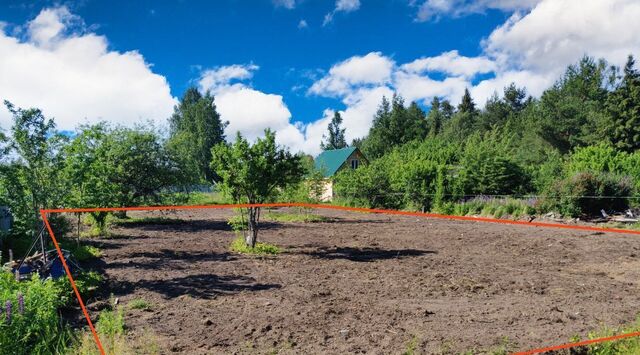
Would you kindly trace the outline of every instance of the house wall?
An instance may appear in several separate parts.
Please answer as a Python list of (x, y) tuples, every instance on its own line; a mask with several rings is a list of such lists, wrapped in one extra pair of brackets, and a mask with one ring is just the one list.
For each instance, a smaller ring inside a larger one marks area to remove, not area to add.
[(333, 183), (332, 179), (328, 178), (329, 179), (324, 179), (323, 184), (323, 191), (321, 196), (320, 199), (322, 202), (328, 202), (332, 201), (333, 195)]
[(360, 152), (359, 150), (355, 150), (345, 161), (338, 170), (338, 172), (346, 168), (351, 169), (351, 161), (355, 159), (359, 160), (359, 166), (363, 164), (367, 164), (368, 162)]

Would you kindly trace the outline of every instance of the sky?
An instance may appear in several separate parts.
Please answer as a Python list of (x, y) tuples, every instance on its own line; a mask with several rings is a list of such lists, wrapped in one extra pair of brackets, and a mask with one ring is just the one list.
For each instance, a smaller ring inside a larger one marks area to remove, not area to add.
[[(408, 102), (415, 101), (426, 108), (435, 96), (458, 103), (466, 87), (480, 106), (493, 94), (513, 82), (536, 97), (556, 81), (566, 67), (587, 54), (622, 66), (630, 53), (640, 57), (640, 0), (326, 0), (108, 1), (90, 0), (68, 1), (34, 1), (0, 0), (0, 100), (8, 100), (20, 107), (39, 107), (47, 117), (54, 117), (59, 130), (74, 130), (78, 125), (105, 121), (127, 126), (150, 122), (163, 131), (176, 103), (190, 85), (212, 93), (223, 120), (230, 121), (225, 133), (231, 139), (238, 131), (253, 141), (268, 127), (276, 132), (278, 142), (294, 150), (316, 155), (333, 111), (341, 112), (347, 140), (366, 136), (381, 98), (398, 93)], [(3, 107), (0, 111), (0, 128), (7, 131), (12, 123), (10, 113)]]

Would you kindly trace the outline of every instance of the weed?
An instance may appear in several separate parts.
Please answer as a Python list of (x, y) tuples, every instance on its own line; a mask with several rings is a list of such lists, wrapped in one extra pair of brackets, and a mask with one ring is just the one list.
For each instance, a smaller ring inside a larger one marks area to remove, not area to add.
[[(591, 344), (586, 347), (587, 354), (598, 355), (631, 354), (640, 354), (640, 337), (630, 337), (621, 340), (606, 342)], [(612, 336), (618, 334), (632, 333), (640, 331), (640, 316), (634, 323), (626, 327), (612, 328), (603, 327), (603, 329), (589, 333), (587, 338), (593, 339)]]
[(414, 355), (415, 352), (418, 344), (418, 338), (414, 335), (410, 341), (406, 344), (406, 349), (403, 353), (403, 355)]
[(254, 248), (247, 246), (242, 236), (238, 236), (232, 243), (230, 247), (232, 251), (244, 254), (265, 255), (274, 255), (279, 253), (282, 251), (277, 246), (266, 243), (258, 242)]
[(128, 303), (129, 308), (132, 309), (143, 310), (147, 310), (151, 309), (151, 303), (143, 299), (135, 299)]

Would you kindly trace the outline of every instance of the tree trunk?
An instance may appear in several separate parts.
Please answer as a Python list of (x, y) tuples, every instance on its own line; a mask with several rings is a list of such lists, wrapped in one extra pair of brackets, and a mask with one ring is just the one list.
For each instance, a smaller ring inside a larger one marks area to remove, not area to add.
[(258, 230), (259, 208), (255, 207), (248, 208), (248, 229), (245, 235), (245, 242), (248, 247), (254, 248), (256, 244), (257, 240)]

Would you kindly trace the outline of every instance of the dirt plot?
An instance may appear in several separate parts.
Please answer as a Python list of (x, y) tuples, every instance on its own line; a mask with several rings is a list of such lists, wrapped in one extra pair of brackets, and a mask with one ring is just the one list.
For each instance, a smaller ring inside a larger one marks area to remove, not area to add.
[[(127, 310), (126, 322), (133, 335), (150, 329), (159, 336), (166, 353), (210, 354), (215, 353), (360, 353), (377, 354), (400, 353), (415, 344), (417, 353), (487, 352), (507, 343), (510, 352), (566, 342), (576, 334), (583, 335), (604, 325), (616, 326), (633, 321), (640, 310), (640, 239), (636, 236), (374, 214), (321, 210), (313, 212), (332, 218), (328, 223), (265, 223), (259, 239), (283, 247), (283, 254), (270, 257), (252, 257), (230, 253), (228, 247), (234, 235), (225, 222), (233, 211), (199, 210), (176, 212), (172, 217), (188, 220), (178, 224), (143, 224), (116, 228), (117, 238), (97, 240), (105, 255), (92, 266), (107, 274), (108, 290), (124, 304), (136, 299), (145, 299), (153, 306), (148, 310)], [(159, 213), (139, 212), (131, 215), (156, 217)]]

